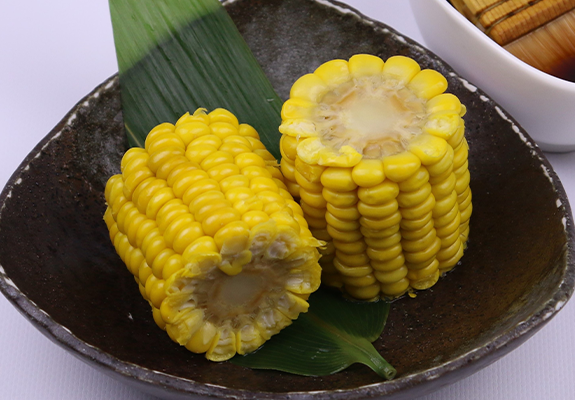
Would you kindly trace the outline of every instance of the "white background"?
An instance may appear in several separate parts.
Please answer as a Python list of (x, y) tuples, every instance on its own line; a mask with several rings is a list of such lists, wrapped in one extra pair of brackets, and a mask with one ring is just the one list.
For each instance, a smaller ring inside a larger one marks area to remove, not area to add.
[[(32, 149), (84, 95), (117, 71), (108, 5), (106, 0), (2, 0), (0, 7), (0, 188), (4, 185), (18, 165)], [(152, 398), (119, 383), (86, 365), (47, 339), (16, 311), (4, 297), (0, 295), (0, 399), (18, 400), (23, 399), (112, 399), (123, 400)], [(560, 400), (575, 399), (575, 334), (575, 301), (571, 301), (548, 325), (517, 350), (471, 377), (422, 398), (426, 400), (474, 400), (478, 399), (501, 400), (549, 399)], [(344, 0), (368, 16), (384, 22), (420, 43), (425, 43), (418, 30), (408, 2), (404, 0)], [(575, 154), (548, 154), (571, 199), (575, 199)]]

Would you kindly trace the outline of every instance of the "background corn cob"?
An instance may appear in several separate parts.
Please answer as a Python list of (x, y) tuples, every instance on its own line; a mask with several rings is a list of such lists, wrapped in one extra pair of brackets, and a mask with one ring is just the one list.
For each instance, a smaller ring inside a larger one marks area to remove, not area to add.
[(441, 272), (449, 271), (460, 260), (469, 232), (469, 219), (472, 211), (467, 158), (468, 145), (464, 137), (464, 107), (454, 95), (443, 93), (447, 87), (447, 80), (435, 70), (424, 70), (412, 59), (401, 56), (390, 57), (386, 62), (372, 55), (355, 55), (349, 61), (333, 60), (322, 65), (312, 74), (305, 75), (296, 81), (282, 110), (281, 167), (289, 192), (299, 199), (313, 236), (328, 243), (321, 251), (322, 281), (331, 286), (341, 287), (354, 298), (369, 299), (382, 295), (389, 297), (399, 296), (411, 288), (426, 289), (435, 284)]
[(300, 207), (286, 189), (276, 161), (260, 142), (257, 132), (249, 125), (239, 123), (234, 115), (224, 109), (217, 109), (208, 114), (201, 108), (192, 115), (186, 114), (174, 125), (166, 123), (157, 126), (146, 136), (145, 149), (133, 148), (126, 152), (121, 163), (122, 174), (111, 177), (107, 183), (105, 195), (108, 206), (104, 217), (114, 246), (139, 285), (141, 294), (151, 305), (155, 322), (175, 341), (196, 353), (205, 353), (209, 360), (221, 361), (256, 349), (308, 308), (307, 297), (320, 286), (318, 241), (312, 237)]

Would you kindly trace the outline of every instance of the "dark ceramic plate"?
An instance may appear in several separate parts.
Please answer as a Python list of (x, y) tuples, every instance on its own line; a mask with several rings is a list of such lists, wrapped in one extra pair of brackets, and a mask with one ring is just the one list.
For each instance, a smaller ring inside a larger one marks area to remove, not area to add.
[(455, 73), (435, 55), (382, 24), (365, 18), (344, 5), (317, 0), (238, 0), (226, 6), (281, 96), (285, 98), (293, 80), (331, 58), (347, 58), (356, 53), (366, 52), (386, 58), (397, 53), (413, 57), (424, 67), (436, 68), (448, 77), (450, 91), (457, 94), (468, 109), (467, 120), (474, 209), (469, 247), (461, 264), (431, 289), (394, 303), (385, 333), (374, 345), (397, 368), (398, 378), (386, 383), (370, 370), (359, 364), (333, 376), (310, 378), (276, 372), (250, 370), (227, 363), (213, 364), (173, 343), (153, 322), (148, 305), (142, 300), (133, 279), (115, 253), (102, 220), (104, 209), (103, 187), (108, 177), (117, 171), (125, 147), (117, 78), (111, 78), (78, 104), (32, 152), (14, 174), (0, 197), (0, 290), (42, 333), (86, 362), (115, 377), (151, 393), (166, 397), (197, 397), (307, 399), (409, 398), (426, 393), (478, 371), (524, 342), (561, 309), (574, 290), (574, 228), (566, 195), (556, 175), (535, 144), (499, 106)]

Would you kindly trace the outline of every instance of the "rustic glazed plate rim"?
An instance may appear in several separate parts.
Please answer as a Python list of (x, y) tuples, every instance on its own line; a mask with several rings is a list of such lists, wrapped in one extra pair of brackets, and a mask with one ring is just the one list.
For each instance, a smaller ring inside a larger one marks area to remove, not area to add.
[[(490, 356), (520, 337), (534, 333), (560, 311), (572, 295), (575, 281), (575, 232), (570, 206), (564, 189), (558, 177), (535, 142), (523, 131), (515, 121), (496, 105), (501, 118), (510, 124), (515, 132), (520, 136), (524, 144), (541, 163), (542, 173), (548, 177), (563, 208), (565, 232), (567, 240), (563, 258), (564, 264), (562, 280), (558, 290), (552, 294), (538, 311), (489, 343), (430, 369), (411, 373), (391, 381), (361, 386), (351, 389), (330, 390), (307, 392), (286, 392), (282, 393), (260, 392), (230, 388), (213, 384), (203, 383), (157, 371), (124, 361), (91, 345), (76, 337), (72, 331), (55, 321), (22, 292), (18, 288), (0, 264), (0, 290), (14, 306), (51, 340), (70, 350), (72, 354), (88, 363), (103, 367), (104, 371), (116, 377), (121, 376), (148, 386), (160, 386), (164, 389), (179, 394), (191, 394), (210, 397), (239, 398), (252, 398), (255, 392), (261, 398), (344, 398), (349, 399), (356, 398), (375, 397), (398, 392), (425, 382), (437, 379), (472, 362), (487, 361), (486, 365), (495, 360), (488, 361)], [(118, 77), (114, 75), (99, 86), (76, 105), (45, 138), (38, 143), (13, 174), (0, 195), (0, 220), (6, 206), (6, 200), (11, 197), (12, 189), (22, 181), (22, 173), (26, 171), (33, 160), (41, 156), (42, 150), (54, 140), (61, 136), (66, 128), (73, 125), (77, 114), (84, 108), (89, 108), (91, 100), (99, 97), (102, 93), (116, 89), (118, 85)], [(345, 4), (336, 1), (313, 0), (321, 5), (334, 8), (343, 13), (352, 14), (369, 24), (385, 30), (407, 42), (410, 46), (423, 47), (384, 24), (363, 15)], [(469, 90), (478, 90), (456, 74), (451, 74), (461, 80)], [(425, 50), (432, 58), (439, 59), (432, 52)], [(238, 0), (227, 0), (224, 4), (234, 3)]]

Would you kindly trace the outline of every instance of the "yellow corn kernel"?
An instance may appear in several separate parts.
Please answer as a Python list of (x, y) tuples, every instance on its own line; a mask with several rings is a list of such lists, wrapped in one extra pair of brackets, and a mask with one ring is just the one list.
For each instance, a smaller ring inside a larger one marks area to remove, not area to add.
[(243, 175), (236, 175), (238, 176), (233, 176), (222, 179), (219, 183), (221, 190), (225, 193), (232, 189), (237, 187), (241, 187), (248, 188), (250, 182), (249, 178)]
[(210, 118), (211, 125), (217, 122), (225, 122), (230, 124), (236, 128), (239, 128), (239, 123), (237, 117), (227, 110), (222, 108), (217, 108), (207, 114)]
[(273, 191), (279, 193), (279, 189), (276, 183), (271, 178), (265, 177), (256, 177), (251, 179), (250, 184), (250, 188), (254, 193), (258, 193), (264, 191)]
[(223, 139), (229, 136), (236, 135), (238, 134), (238, 130), (236, 126), (228, 122), (221, 122), (211, 122), (210, 127), (214, 135), (215, 135), (221, 139)]
[(293, 163), (297, 157), (297, 153), (298, 139), (294, 137), (283, 135), (280, 141), (280, 148), (282, 156), (282, 161), (285, 157)]
[(208, 135), (202, 136), (195, 139), (188, 145), (186, 151), (190, 150), (190, 151), (197, 147), (201, 145), (205, 145), (214, 147), (217, 149), (222, 146), (223, 141), (221, 138), (212, 133)]
[(316, 74), (307, 74), (298, 79), (294, 84), (291, 89), (290, 94), (290, 98), (295, 98), (317, 103), (318, 99), (320, 98), (327, 92), (328, 88), (327, 84)]
[(319, 76), (328, 86), (332, 87), (337, 86), (345, 82), (349, 81), (350, 77), (348, 65), (347, 61), (343, 60), (332, 60), (323, 64), (314, 71), (314, 75)]
[(374, 270), (384, 272), (391, 272), (396, 270), (401, 267), (405, 264), (405, 259), (402, 253), (397, 256), (389, 260), (383, 261), (378, 261), (372, 260), (371, 265)]
[[(107, 208), (104, 219), (116, 251), (134, 276), (142, 295), (150, 304), (154, 321), (175, 341), (192, 351), (205, 354), (212, 361), (228, 360), (237, 352), (243, 354), (255, 349), (308, 309), (307, 296), (319, 287), (321, 271), (317, 246), (321, 243), (312, 237), (300, 206), (295, 202), (289, 192), (291, 183), (285, 184), (276, 162), (259, 140), (259, 135), (250, 125), (239, 124), (234, 114), (218, 108), (209, 114), (202, 108), (192, 115), (186, 114), (175, 124), (162, 124), (152, 130), (146, 141), (146, 149), (133, 149), (127, 152), (121, 163), (122, 174), (111, 177), (105, 189)], [(290, 152), (295, 160), (295, 147)]]
[[(202, 236), (189, 244), (181, 255), (180, 259), (192, 261), (195, 255), (200, 254), (207, 254), (216, 253), (219, 251), (218, 247), (214, 238), (210, 236)], [(174, 262), (181, 262), (177, 258)]]
[(418, 189), (414, 191), (406, 192), (402, 191), (397, 197), (397, 200), (400, 206), (404, 208), (413, 207), (423, 202), (429, 197), (432, 192), (432, 188), (430, 184), (426, 183)]
[(376, 237), (377, 238), (367, 237), (364, 238), (365, 243), (370, 247), (376, 250), (394, 246), (402, 240), (401, 233), (397, 232), (396, 233), (388, 236)]
[(383, 284), (392, 284), (401, 280), (405, 278), (408, 274), (407, 266), (403, 265), (390, 272), (376, 271), (374, 274), (379, 282)]
[(235, 157), (234, 161), (237, 166), (241, 169), (250, 166), (257, 166), (265, 168), (266, 164), (264, 160), (259, 156), (253, 153), (243, 153)]
[[(329, 167), (322, 172), (321, 179), (321, 185), (326, 188), (338, 191), (342, 191), (344, 192), (353, 190), (357, 188), (357, 185), (354, 181), (352, 177), (352, 172), (350, 168)], [(324, 188), (320, 188), (319, 192), (320, 191)]]
[(187, 161), (184, 156), (185, 150), (179, 147), (166, 147), (168, 148), (163, 148), (156, 152), (150, 155), (147, 162), (147, 166), (158, 176), (158, 171), (161, 166), (164, 166), (167, 161), (174, 160), (175, 163), (181, 163)]
[(233, 135), (227, 136), (226, 137), (222, 139), (222, 147), (224, 144), (237, 145), (242, 145), (250, 151), (253, 151), (253, 148), (248, 138), (239, 134), (239, 130), (237, 135)]
[(329, 240), (333, 239), (342, 241), (343, 242), (350, 242), (359, 240), (363, 237), (360, 229), (349, 231), (342, 231), (337, 229), (332, 226), (328, 225), (326, 231), (329, 238), (320, 240)]
[[(362, 155), (354, 148), (352, 146), (344, 145), (338, 150), (328, 147), (320, 148), (317, 154), (318, 160), (318, 164), (327, 166), (340, 167), (353, 167), (361, 161)], [(298, 146), (298, 155), (300, 154), (300, 150)]]
[(409, 151), (419, 157), (421, 163), (427, 166), (438, 162), (446, 154), (448, 145), (446, 141), (440, 138), (430, 135), (424, 134), (416, 137), (410, 142)]
[(401, 192), (409, 192), (414, 191), (418, 189), (422, 186), (429, 181), (430, 176), (428, 171), (426, 167), (421, 167), (407, 179), (403, 181), (398, 183), (398, 187)]
[(232, 163), (225, 163), (213, 167), (207, 171), (209, 176), (216, 181), (220, 181), (231, 176), (236, 176), (241, 172), (238, 166)]
[(271, 174), (266, 168), (257, 166), (249, 166), (242, 169), (241, 170), (242, 175), (243, 175), (249, 178), (250, 180), (254, 178), (261, 177), (272, 178)]
[(382, 204), (370, 205), (360, 200), (357, 204), (357, 208), (360, 215), (364, 217), (375, 219), (379, 219), (387, 217), (395, 213), (398, 209), (399, 205), (397, 200), (394, 199)]
[(387, 59), (383, 67), (383, 75), (399, 81), (403, 83), (407, 83), (421, 70), (419, 65), (414, 60), (404, 56), (393, 56)]
[(425, 216), (425, 215), (433, 210), (436, 204), (435, 198), (431, 194), (425, 201), (413, 207), (405, 208), (400, 209), (401, 214), (403, 219), (410, 220), (416, 220)]
[(448, 139), (448, 143), (451, 147), (455, 149), (457, 147), (462, 143), (465, 137), (465, 125), (463, 119), (460, 119), (460, 124), (455, 133)]
[(203, 170), (207, 171), (214, 167), (227, 163), (234, 163), (234, 157), (230, 154), (226, 152), (222, 151), (217, 151), (210, 154), (205, 158), (203, 160), (200, 165)]
[[(357, 277), (342, 276), (342, 280), (345, 286), (351, 286), (359, 288), (363, 288), (368, 287), (373, 285), (377, 282), (375, 276), (372, 274), (368, 274), (368, 275)], [(378, 295), (377, 291), (372, 297), (372, 298)]]
[(182, 139), (176, 134), (172, 132), (173, 133), (166, 133), (160, 136), (155, 136), (150, 140), (146, 139), (145, 144), (145, 148), (149, 155), (153, 154), (159, 150), (165, 148), (173, 147), (177, 147), (184, 151), (186, 147)]
[(366, 187), (370, 187), (375, 186), (383, 182), (385, 178), (384, 170), (384, 166), (381, 160), (363, 159), (356, 165), (354, 167), (352, 171), (352, 176), (353, 180), (357, 186)]
[(377, 205), (384, 204), (396, 198), (399, 193), (399, 188), (397, 184), (393, 182), (387, 180), (376, 186), (368, 188), (360, 188), (358, 191), (358, 196), (361, 201), (367, 204), (372, 205)]
[[(310, 117), (313, 110), (314, 103), (308, 101), (303, 99), (296, 98), (292, 98), (285, 102), (282, 107), (281, 113), (282, 119), (287, 120), (287, 119), (294, 120)], [(282, 154), (282, 158), (286, 156)], [(295, 155), (295, 151), (293, 154)]]
[(430, 115), (424, 127), (425, 132), (434, 136), (449, 140), (459, 128), (461, 119), (458, 113), (451, 111), (441, 111)]
[(128, 164), (132, 161), (137, 158), (144, 157), (142, 158), (147, 159), (148, 155), (147, 151), (144, 149), (136, 147), (134, 147), (128, 150), (124, 155), (121, 161), (121, 170), (122, 174)]
[(368, 286), (359, 286), (345, 285), (345, 290), (352, 296), (358, 299), (365, 300), (370, 300), (376, 298), (379, 294), (380, 290), (380, 286), (377, 284), (373, 284)]
[[(217, 180), (207, 178), (209, 179), (199, 179), (195, 181), (185, 188), (185, 192), (180, 196), (184, 204), (189, 204), (198, 196), (203, 193), (214, 190), (220, 190), (220, 186)], [(175, 194), (178, 195), (178, 193)]]
[[(252, 151), (251, 146), (241, 143), (230, 141), (224, 141), (218, 150), (224, 151), (230, 154), (234, 157), (244, 153), (248, 153)], [(229, 136), (234, 138), (238, 136), (236, 136)]]
[(350, 267), (354, 267), (363, 266), (369, 264), (370, 258), (366, 253), (354, 254), (349, 254), (336, 250), (335, 255), (338, 260), (343, 264)]
[(305, 177), (300, 174), (299, 171), (295, 171), (294, 175), (296, 183), (298, 184), (300, 188), (313, 193), (319, 193), (322, 191), (323, 187), (321, 183), (322, 182), (312, 182), (308, 181)]
[[(344, 220), (356, 220), (360, 218), (362, 214), (358, 210), (358, 208), (353, 206), (349, 207), (338, 207), (328, 203), (327, 206), (327, 211), (332, 215), (337, 218)], [(323, 215), (324, 219), (326, 217), (325, 212)]]
[(384, 64), (383, 60), (378, 57), (372, 55), (364, 54), (359, 54), (351, 57), (349, 61), (349, 71), (351, 75), (355, 78), (367, 77), (375, 75), (379, 75), (382, 71)]
[(133, 202), (137, 205), (138, 210), (143, 214), (145, 214), (148, 204), (151, 198), (160, 190), (167, 187), (166, 181), (160, 179), (156, 179), (149, 183), (144, 190), (140, 191), (137, 196), (132, 197)]
[(280, 166), (281, 164), (281, 171), (285, 179), (289, 180), (287, 181), (295, 182), (296, 178), (295, 177), (295, 166), (288, 158), (284, 157), (281, 161)]
[(199, 121), (192, 121), (179, 124), (176, 127), (175, 133), (178, 134), (187, 147), (191, 141), (199, 137), (211, 134), (211, 131), (209, 127), (206, 123)]
[(336, 229), (340, 231), (355, 231), (359, 229), (360, 225), (359, 221), (341, 219), (336, 217), (328, 211), (325, 216), (325, 220), (327, 224)]
[(219, 146), (217, 147), (211, 144), (199, 144), (191, 143), (186, 151), (185, 156), (191, 161), (195, 163), (199, 164), (208, 156), (213, 153), (217, 150)]
[(372, 230), (382, 230), (390, 228), (400, 222), (402, 218), (401, 212), (397, 211), (390, 215), (380, 219), (376, 219), (367, 217), (361, 217), (359, 221), (362, 227)]
[(421, 165), (421, 160), (413, 154), (409, 152), (404, 152), (399, 154), (389, 156), (383, 159), (383, 166), (386, 177), (395, 182), (400, 182), (405, 180), (418, 171)]
[[(266, 147), (260, 142), (260, 138), (258, 133), (257, 132), (251, 125), (247, 124), (240, 124), (238, 130), (238, 134), (243, 137), (247, 138), (253, 146), (254, 143), (259, 143), (259, 144), (262, 148)], [(250, 139), (254, 139), (253, 141)], [(255, 151), (256, 147), (254, 147)]]
[(333, 191), (325, 187), (322, 191), (322, 195), (326, 202), (338, 207), (343, 207), (352, 206), (356, 204), (359, 199), (357, 191), (343, 192), (339, 192)]
[(443, 93), (448, 87), (447, 81), (443, 75), (434, 70), (428, 69), (422, 70), (413, 77), (407, 86), (419, 97), (427, 100), (431, 99)]
[(176, 166), (172, 169), (165, 179), (171, 188), (177, 180), (181, 179), (185, 176), (189, 174), (196, 175), (201, 174), (205, 178), (209, 177), (206, 172), (200, 169), (199, 165), (190, 161), (187, 161)]
[(433, 114), (437, 112), (444, 111), (453, 111), (457, 113), (461, 116), (462, 109), (462, 105), (458, 98), (454, 95), (449, 93), (444, 93), (429, 99), (426, 104), (426, 108), (429, 114)]
[(327, 204), (326, 199), (322, 195), (322, 193), (317, 193), (309, 192), (301, 187), (299, 191), (301, 200), (311, 206), (317, 208), (325, 208)]

